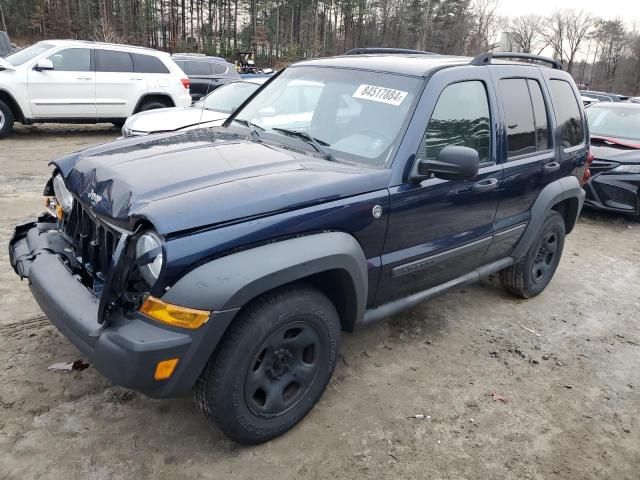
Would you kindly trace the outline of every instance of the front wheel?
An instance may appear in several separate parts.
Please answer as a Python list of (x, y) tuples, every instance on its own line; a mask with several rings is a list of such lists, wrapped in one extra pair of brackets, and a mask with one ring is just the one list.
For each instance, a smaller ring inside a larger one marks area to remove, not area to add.
[(327, 297), (312, 287), (301, 284), (277, 289), (262, 296), (247, 306), (226, 332), (218, 351), (211, 358), (196, 384), (194, 393), (196, 404), (211, 422), (215, 424), (231, 439), (242, 444), (260, 444), (284, 433), (300, 421), (312, 408), (324, 392), (336, 365), (340, 340), (340, 323), (335, 307)]
[(5, 137), (10, 132), (13, 127), (14, 120), (14, 116), (12, 111), (8, 105), (0, 100), (0, 138)]
[(565, 226), (563, 217), (556, 211), (551, 210), (541, 228), (536, 239), (530, 247), (526, 255), (512, 266), (500, 272), (501, 283), (511, 293), (521, 298), (530, 298), (538, 295), (544, 290), (553, 277), (558, 265), (563, 251), (565, 235)]
[(160, 101), (156, 100), (146, 100), (148, 101), (144, 101), (138, 109), (136, 113), (152, 110), (154, 109), (167, 108), (166, 104)]

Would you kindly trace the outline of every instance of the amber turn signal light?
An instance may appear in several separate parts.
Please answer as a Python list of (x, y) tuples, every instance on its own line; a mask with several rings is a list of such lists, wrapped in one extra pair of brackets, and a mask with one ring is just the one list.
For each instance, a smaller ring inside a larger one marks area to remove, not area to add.
[(158, 362), (155, 370), (154, 377), (155, 380), (165, 380), (171, 377), (179, 360), (178, 358), (173, 358), (175, 359), (171, 359)]
[(201, 310), (170, 304), (163, 301), (150, 295), (144, 302), (138, 311), (155, 320), (172, 326), (189, 329), (197, 329), (207, 322), (211, 314), (210, 311)]

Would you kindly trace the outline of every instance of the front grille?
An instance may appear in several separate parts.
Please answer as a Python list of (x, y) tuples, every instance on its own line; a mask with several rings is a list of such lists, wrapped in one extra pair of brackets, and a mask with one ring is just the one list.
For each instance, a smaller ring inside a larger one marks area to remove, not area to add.
[(621, 204), (631, 209), (635, 210), (637, 207), (638, 195), (630, 190), (605, 183), (599, 183), (598, 186), (605, 198), (605, 203), (611, 206), (620, 208), (620, 205), (612, 205), (608, 202), (614, 202), (618, 204)]
[(112, 259), (121, 234), (98, 219), (75, 199), (71, 214), (63, 222), (62, 228), (72, 243), (73, 255), (81, 271), (84, 283), (97, 294), (101, 293), (106, 277), (111, 267)]

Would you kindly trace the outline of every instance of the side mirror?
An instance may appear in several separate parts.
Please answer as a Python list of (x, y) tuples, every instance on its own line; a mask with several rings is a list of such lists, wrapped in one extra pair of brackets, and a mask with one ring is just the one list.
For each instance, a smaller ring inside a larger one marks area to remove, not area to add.
[(37, 63), (33, 69), (37, 71), (54, 70), (54, 66), (51, 60), (49, 59), (42, 59), (37, 62)]
[(468, 147), (449, 145), (442, 149), (435, 160), (424, 159), (419, 161), (412, 176), (414, 181), (418, 182), (423, 180), (432, 174), (439, 178), (447, 180), (466, 180), (474, 178), (477, 175), (479, 167), (479, 155), (476, 150)]

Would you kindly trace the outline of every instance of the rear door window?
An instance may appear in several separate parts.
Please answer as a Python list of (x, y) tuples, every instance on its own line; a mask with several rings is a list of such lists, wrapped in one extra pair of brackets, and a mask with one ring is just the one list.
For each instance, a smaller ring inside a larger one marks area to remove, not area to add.
[(561, 131), (561, 143), (564, 148), (569, 148), (584, 143), (585, 137), (584, 127), (579, 105), (571, 85), (567, 81), (561, 80), (553, 79), (549, 81), (549, 88), (558, 126)]
[(159, 58), (149, 55), (133, 53), (131, 55), (133, 59), (134, 71), (137, 73), (154, 73), (167, 74), (170, 72), (167, 68)]
[(549, 142), (548, 121), (548, 114), (546, 105), (539, 82), (535, 80), (529, 79), (528, 82), (529, 89), (533, 106), (536, 135), (536, 145), (538, 151), (548, 149), (550, 146)]
[(500, 91), (505, 112), (506, 119), (508, 154), (508, 158), (534, 153), (536, 152), (536, 138), (534, 114), (526, 79), (516, 78), (518, 79), (500, 79)]
[(95, 56), (96, 54), (96, 71), (101, 72), (124, 72), (128, 73), (133, 72), (133, 61), (131, 55), (127, 52), (116, 51), (108, 50), (96, 49)]
[(189, 75), (211, 76), (211, 68), (210, 63), (204, 62), (186, 61), (186, 69), (187, 67), (186, 73)]

